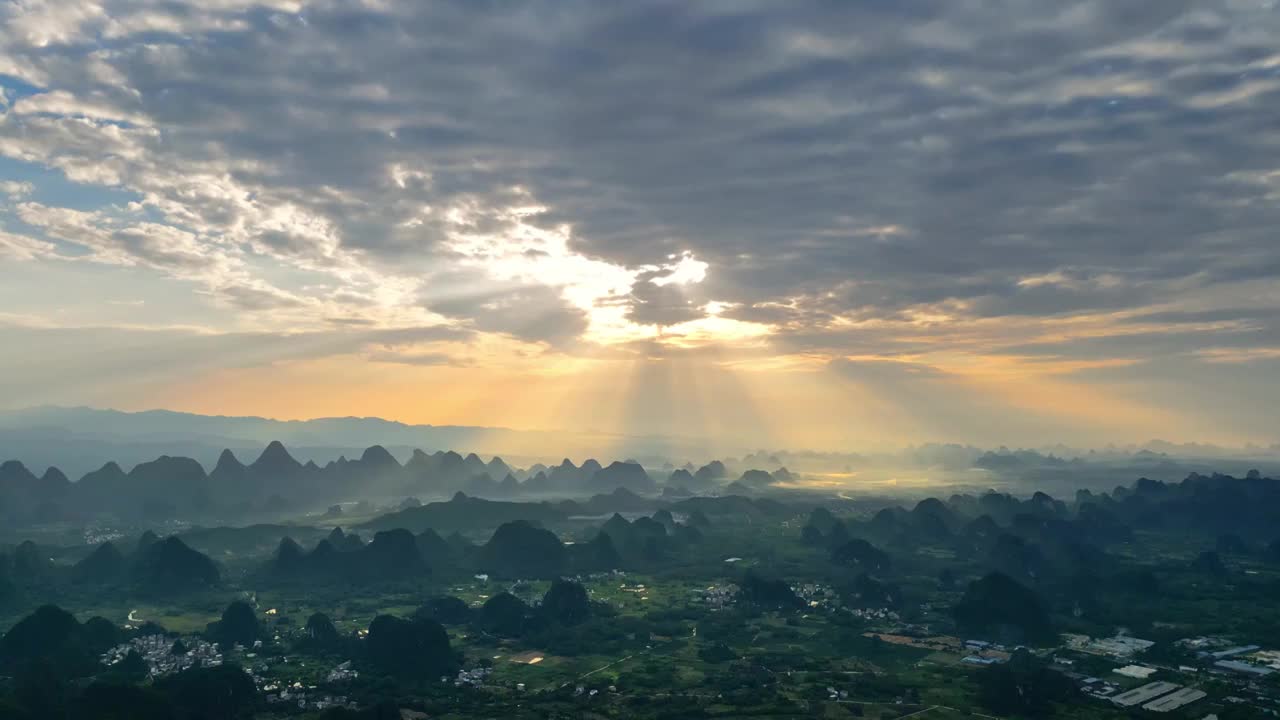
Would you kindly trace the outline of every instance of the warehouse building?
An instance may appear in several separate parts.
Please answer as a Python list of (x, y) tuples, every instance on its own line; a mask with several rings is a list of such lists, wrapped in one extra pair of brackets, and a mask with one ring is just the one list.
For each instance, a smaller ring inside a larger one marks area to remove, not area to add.
[(1122, 707), (1129, 707), (1145, 703), (1178, 689), (1178, 685), (1162, 681), (1156, 681), (1133, 689), (1111, 698), (1112, 702)]
[(1144, 709), (1155, 712), (1162, 713), (1174, 710), (1202, 699), (1208, 695), (1203, 691), (1190, 687), (1184, 688), (1153, 701), (1143, 705)]

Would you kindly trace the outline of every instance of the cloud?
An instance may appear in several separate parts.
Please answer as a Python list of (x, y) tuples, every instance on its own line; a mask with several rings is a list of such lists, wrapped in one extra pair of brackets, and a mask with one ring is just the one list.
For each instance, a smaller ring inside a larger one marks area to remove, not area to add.
[(554, 346), (571, 341), (579, 336), (588, 326), (587, 315), (583, 310), (568, 303), (559, 289), (537, 285), (511, 285), (433, 302), (429, 306), (431, 310), (445, 316), (460, 320), (469, 320), (469, 326), (478, 331), (502, 333), (529, 342), (544, 341)]
[[(999, 8), (967, 3), (922, 3), (909, 8), (748, 6), (720, 12), (660, 5), (545, 15), (526, 2), (524, 24), (482, 16), (464, 2), (422, 7), (340, 9), (327, 3), (278, 3), (264, 16), (252, 4), (96, 6), (72, 14), (34, 6), (10, 19), (14, 61), (33, 65), (54, 87), (17, 99), (6, 130), (29, 141), (23, 155), (83, 178), (135, 187), (166, 217), (202, 235), (224, 236), (286, 261), (345, 267), (418, 259), (439, 262), (434, 252), (456, 230), (444, 216), (448, 207), (499, 208), (512, 185), (524, 186), (551, 218), (573, 224), (572, 248), (635, 269), (688, 250), (708, 265), (715, 300), (753, 305), (789, 295), (821, 295), (851, 277), (863, 283), (839, 311), (970, 298), (992, 290), (994, 277), (1047, 275), (1068, 266), (1101, 273), (1129, 265), (1138, 281), (1185, 277), (1225, 249), (1202, 234), (1275, 218), (1263, 208), (1232, 220), (1213, 182), (1227, 172), (1267, 169), (1247, 145), (1266, 118), (1264, 86), (1274, 70), (1255, 44), (1273, 17), (1225, 2), (1200, 5), (1070, 2)], [(71, 53), (97, 49), (97, 31), (118, 39), (95, 74), (68, 69)], [(1261, 232), (1244, 232), (1225, 242), (1234, 250), (1261, 247)], [(1223, 97), (1208, 116), (1202, 97)]]
[[(231, 307), (249, 311), (307, 307), (306, 301), (289, 293), (262, 283), (250, 280), (243, 282), (230, 282), (219, 284), (211, 292)], [(358, 320), (355, 324), (361, 324)]]
[(6, 181), (0, 181), (0, 192), (12, 199), (25, 197), (32, 192), (34, 186), (29, 182), (8, 180)]
[(112, 272), (143, 270), (187, 283), (223, 315), (217, 330), (306, 331), (450, 324), (475, 339), (489, 333), (557, 348), (731, 345), (824, 357), (933, 353), (1125, 361), (1204, 347), (1273, 348), (1278, 296), (1262, 287), (1280, 277), (1280, 186), (1272, 128), (1280, 104), (1279, 16), (1265, 2), (1048, 0), (1011, 4), (955, 0), (897, 3), (575, 4), (529, 0), (492, 15), (473, 2), (350, 5), (329, 0), (103, 1), (71, 4), (33, 1), (11, 4), (0, 21), (0, 157), (17, 175), (2, 187), (0, 254), (32, 263), (84, 261)]
[(684, 288), (675, 284), (659, 285), (654, 279), (639, 279), (632, 287), (630, 297), (631, 303), (626, 316), (636, 323), (648, 325), (670, 326), (698, 319), (705, 315), (704, 309), (689, 298)]
[(467, 367), (474, 364), (465, 358), (458, 358), (447, 353), (431, 352), (424, 352), (402, 353), (381, 351), (367, 354), (369, 361), (429, 367), (438, 366)]
[(26, 237), (5, 232), (0, 232), (0, 258), (5, 258), (17, 261), (34, 259), (54, 255), (55, 247), (50, 243)]
[[(368, 329), (294, 333), (250, 332), (210, 333), (194, 327), (145, 328), (124, 326), (96, 327), (49, 327), (0, 317), (0, 331), (7, 340), (0, 352), (0, 392), (6, 406), (15, 407), (53, 402), (85, 402), (100, 396), (118, 402), (138, 390), (227, 369), (269, 367), (274, 364), (362, 354), (374, 359), (397, 358), (395, 362), (420, 362), (429, 356), (415, 354), (414, 347), (434, 343), (447, 345), (467, 338), (469, 333), (446, 327), (424, 327), (389, 330)], [(466, 364), (454, 354), (450, 360), (442, 356), (439, 360), (451, 364)], [(290, 385), (289, 378), (280, 378), (281, 388)]]

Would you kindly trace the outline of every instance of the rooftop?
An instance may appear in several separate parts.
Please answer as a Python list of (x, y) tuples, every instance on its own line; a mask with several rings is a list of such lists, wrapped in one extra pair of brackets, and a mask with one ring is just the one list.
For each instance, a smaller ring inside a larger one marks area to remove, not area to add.
[(1163, 713), (1171, 711), (1202, 699), (1207, 695), (1204, 691), (1187, 687), (1143, 705), (1143, 708), (1150, 711)]
[(1133, 689), (1111, 698), (1112, 702), (1122, 707), (1129, 707), (1147, 702), (1178, 689), (1178, 685), (1169, 682), (1157, 681)]

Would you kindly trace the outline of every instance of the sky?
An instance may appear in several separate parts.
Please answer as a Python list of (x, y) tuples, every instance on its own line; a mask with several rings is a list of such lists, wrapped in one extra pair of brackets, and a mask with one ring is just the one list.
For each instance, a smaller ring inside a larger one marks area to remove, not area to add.
[(1280, 7), (1275, 0), (918, 0), (635, 2), (200, 0), (8, 0), (0, 11), (0, 408), (53, 404), (292, 418), (361, 415), (424, 423), (700, 437), (758, 447), (846, 450), (930, 441), (1020, 445), (1171, 441), (1275, 444), (1280, 384)]

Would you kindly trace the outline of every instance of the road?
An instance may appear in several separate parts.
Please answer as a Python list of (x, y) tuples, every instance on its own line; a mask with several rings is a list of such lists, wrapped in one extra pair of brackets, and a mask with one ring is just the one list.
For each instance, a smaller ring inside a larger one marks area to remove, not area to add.
[(640, 653), (633, 654), (606, 664), (582, 674), (573, 680), (568, 680), (555, 689), (562, 689), (568, 686), (584, 679), (589, 676), (607, 669), (611, 667), (628, 661), (638, 655), (646, 654), (650, 651), (647, 650)]

